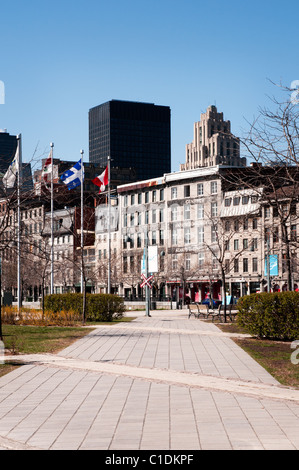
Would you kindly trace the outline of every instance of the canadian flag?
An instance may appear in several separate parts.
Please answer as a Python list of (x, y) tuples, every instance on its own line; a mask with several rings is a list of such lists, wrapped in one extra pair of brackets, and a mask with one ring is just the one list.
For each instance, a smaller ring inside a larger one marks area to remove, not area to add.
[(108, 185), (108, 166), (107, 166), (103, 173), (98, 176), (92, 180), (93, 183), (100, 188), (99, 190), (99, 194), (100, 193), (105, 190), (105, 186)]
[[(50, 181), (50, 180), (52, 176), (53, 166), (52, 161), (52, 157), (51, 153), (50, 153), (44, 165), (42, 172), (42, 178), (44, 182), (46, 182)], [(49, 176), (51, 175), (51, 177)]]

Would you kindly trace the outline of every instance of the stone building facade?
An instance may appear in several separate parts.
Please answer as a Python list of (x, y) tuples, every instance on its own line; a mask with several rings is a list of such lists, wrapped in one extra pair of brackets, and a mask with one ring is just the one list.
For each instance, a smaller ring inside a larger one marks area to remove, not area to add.
[(240, 145), (239, 138), (235, 137), (231, 132), (231, 126), (230, 121), (223, 119), (223, 113), (218, 112), (216, 106), (209, 106), (206, 112), (201, 114), (201, 120), (194, 123), (194, 138), (192, 142), (186, 145), (186, 162), (180, 166), (181, 171), (203, 167), (219, 165), (240, 166), (246, 166), (246, 158), (240, 158)]

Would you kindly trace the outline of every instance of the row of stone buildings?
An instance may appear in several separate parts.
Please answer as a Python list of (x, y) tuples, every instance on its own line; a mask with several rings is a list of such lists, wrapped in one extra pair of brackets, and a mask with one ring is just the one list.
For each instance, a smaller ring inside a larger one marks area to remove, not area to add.
[[(299, 209), (296, 174), (292, 180), (277, 178), (283, 169), (254, 165), (247, 167), (245, 160), (241, 158), (238, 139), (230, 134), (229, 122), (223, 122), (223, 115), (211, 106), (195, 128), (194, 142), (186, 146), (186, 163), (178, 172), (168, 173), (153, 179), (118, 185), (111, 198), (110, 222), (108, 219), (108, 203), (107, 192), (100, 195), (88, 193), (84, 200), (84, 248), (82, 254), (80, 249), (81, 229), (79, 192), (63, 191), (60, 184), (55, 184), (54, 243), (54, 293), (79, 291), (82, 271), (87, 290), (95, 293), (108, 291), (108, 278), (111, 282), (111, 291), (123, 296), (129, 300), (144, 299), (144, 290), (141, 286), (142, 280), (144, 253), (154, 246), (155, 266), (153, 273), (151, 295), (153, 299), (180, 302), (222, 300), (224, 294), (235, 300), (245, 294), (268, 290), (276, 290), (297, 289), (299, 284), (297, 232)], [(40, 181), (37, 174), (34, 192), (23, 196), (21, 207), (22, 255), (22, 284), (24, 299), (37, 300), (50, 289), (50, 213), (49, 190), (41, 190)], [(5, 199), (0, 202), (0, 240), (3, 254), (2, 271), (2, 288), (16, 295), (16, 208), (12, 197), (9, 208)], [(269, 180), (273, 185), (269, 192)], [(281, 192), (273, 192), (273, 186)], [(284, 184), (289, 189), (283, 192)]]

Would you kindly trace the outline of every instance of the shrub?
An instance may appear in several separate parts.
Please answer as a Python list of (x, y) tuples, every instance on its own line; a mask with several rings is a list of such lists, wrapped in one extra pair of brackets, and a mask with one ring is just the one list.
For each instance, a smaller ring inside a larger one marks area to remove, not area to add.
[[(111, 321), (114, 319), (118, 319), (122, 317), (125, 310), (123, 300), (118, 296), (111, 294), (86, 294), (86, 320), (91, 321)], [(69, 293), (67, 294), (56, 294), (45, 296), (45, 309), (57, 313), (63, 310), (66, 311), (72, 311), (82, 316), (83, 306), (83, 294), (74, 293), (76, 294)]]
[(2, 309), (2, 320), (4, 324), (17, 325), (24, 325), (47, 326), (71, 326), (75, 325), (82, 320), (82, 316), (77, 313), (70, 310), (67, 311), (61, 310), (59, 312), (55, 312), (46, 310), (44, 313), (40, 310), (25, 308), (24, 307), (19, 310), (17, 307), (13, 307), (4, 306)]
[(240, 298), (237, 304), (238, 313), (237, 320), (239, 326), (244, 327), (251, 335), (270, 339), (291, 340), (299, 338), (299, 292), (288, 291), (279, 293), (265, 293), (253, 294)]

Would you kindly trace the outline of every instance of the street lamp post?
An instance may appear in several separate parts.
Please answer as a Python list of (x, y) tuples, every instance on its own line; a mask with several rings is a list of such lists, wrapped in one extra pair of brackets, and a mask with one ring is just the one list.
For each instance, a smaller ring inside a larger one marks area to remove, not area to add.
[[(150, 317), (150, 302), (149, 287), (147, 283), (145, 285), (145, 300), (146, 312), (146, 316)], [(148, 278), (148, 231), (146, 231), (145, 246), (145, 274), (147, 280)]]

